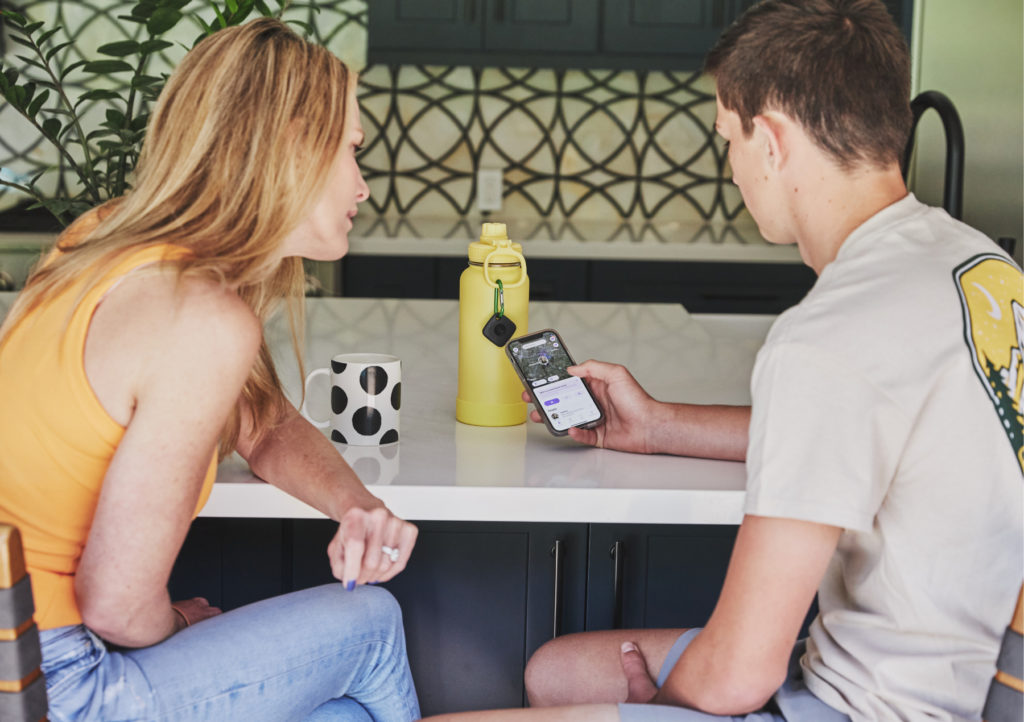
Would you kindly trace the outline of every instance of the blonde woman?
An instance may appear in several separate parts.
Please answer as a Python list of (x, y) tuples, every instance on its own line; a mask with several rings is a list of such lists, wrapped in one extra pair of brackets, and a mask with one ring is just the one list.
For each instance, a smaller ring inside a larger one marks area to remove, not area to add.
[[(352, 72), (326, 50), (302, 40), (279, 21), (264, 19), (208, 37), (189, 53), (172, 76), (153, 113), (133, 192), (83, 217), (58, 239), (57, 247), (30, 279), (0, 330), (0, 520), (18, 525), (24, 535), (41, 636), (52, 720), (175, 719), (201, 720), (366, 719), (407, 720), (419, 717), (398, 606), (388, 592), (365, 583), (388, 580), (405, 567), (418, 532), (367, 491), (329, 442), (285, 401), (261, 332), (264, 319), (278, 300), (287, 299), (296, 332), (302, 325), (302, 258), (333, 261), (343, 256), (357, 206), (369, 193), (354, 156), (363, 140)], [(327, 551), (337, 584), (285, 595), (222, 614), (201, 598), (171, 603), (167, 579), (192, 519), (210, 492), (219, 456), (235, 449), (257, 474), (340, 522)], [(381, 552), (384, 545), (401, 550), (396, 562)]]

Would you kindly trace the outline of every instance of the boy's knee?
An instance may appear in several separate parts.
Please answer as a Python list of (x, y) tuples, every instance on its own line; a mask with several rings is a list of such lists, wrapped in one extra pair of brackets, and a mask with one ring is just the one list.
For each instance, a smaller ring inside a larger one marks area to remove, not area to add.
[(524, 680), (529, 704), (534, 707), (552, 706), (558, 703), (557, 693), (559, 689), (561, 677), (559, 669), (564, 661), (563, 653), (559, 650), (561, 646), (558, 639), (553, 639), (538, 648), (528, 661), (524, 675)]

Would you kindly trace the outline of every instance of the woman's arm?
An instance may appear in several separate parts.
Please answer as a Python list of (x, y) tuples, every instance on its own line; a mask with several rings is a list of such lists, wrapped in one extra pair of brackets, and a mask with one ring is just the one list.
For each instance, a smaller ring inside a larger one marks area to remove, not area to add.
[(235, 294), (208, 282), (184, 279), (179, 285), (172, 271), (128, 277), (107, 296), (94, 315), (86, 345), (85, 368), (94, 392), (112, 417), (127, 427), (103, 482), (92, 525), (75, 577), (76, 598), (85, 624), (105, 639), (122, 646), (148, 646), (171, 635), (183, 624), (171, 608), (166, 587), (173, 564), (191, 522), (202, 483), (226, 419), (254, 362), (262, 331), (257, 319)]
[[(256, 440), (251, 415), (244, 413), (237, 449), (255, 474), (315, 508), (340, 523), (338, 532), (329, 546), (328, 555), (333, 575), (348, 586), (360, 583), (387, 581), (404, 569), (416, 540), (417, 527), (393, 515), (378, 498), (371, 494), (328, 439), (301, 415), (292, 404), (283, 400), (284, 416), (279, 425)], [(382, 546), (398, 548), (400, 557), (392, 563), (382, 552)]]

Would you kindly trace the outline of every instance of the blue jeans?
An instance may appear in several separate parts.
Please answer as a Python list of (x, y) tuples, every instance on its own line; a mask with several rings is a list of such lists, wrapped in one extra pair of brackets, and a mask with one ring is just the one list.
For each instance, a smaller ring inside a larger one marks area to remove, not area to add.
[(109, 646), (81, 624), (41, 632), (43, 661), (52, 721), (202, 720), (255, 722), (259, 720), (372, 720), (401, 722), (420, 718), (418, 703), (408, 663), (400, 609), (395, 599), (384, 588), (363, 586), (349, 592), (337, 583), (267, 599), (200, 622), (149, 648), (131, 649)]

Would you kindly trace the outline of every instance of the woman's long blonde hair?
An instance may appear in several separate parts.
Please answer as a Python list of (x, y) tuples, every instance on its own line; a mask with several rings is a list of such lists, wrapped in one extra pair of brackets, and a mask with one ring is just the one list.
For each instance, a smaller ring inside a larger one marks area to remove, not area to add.
[[(14, 327), (41, 304), (86, 278), (80, 298), (125, 256), (144, 247), (172, 242), (192, 252), (177, 263), (181, 276), (204, 276), (237, 287), (238, 294), (263, 322), (281, 299), (287, 299), (294, 346), (301, 363), (304, 276), (301, 258), (276, 259), (283, 238), (308, 215), (323, 189), (341, 144), (353, 76), (341, 61), (324, 48), (304, 40), (278, 20), (259, 19), (241, 26), (224, 29), (201, 41), (175, 69), (155, 106), (140, 156), (133, 191), (102, 206), (90, 221), (73, 224), (57, 238), (58, 250), (33, 272), (0, 330), (0, 345)], [(243, 387), (242, 397), (251, 410), (256, 429), (264, 431), (277, 423), (280, 413), (281, 386), (265, 340), (253, 369)], [(237, 444), (241, 416), (237, 408), (222, 433), (220, 451), (225, 455)]]

